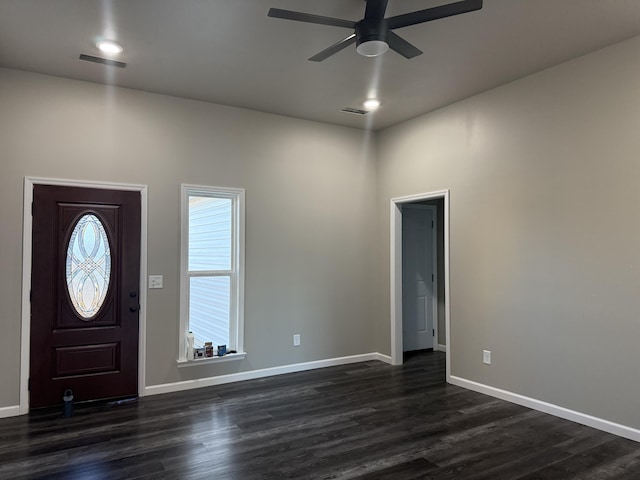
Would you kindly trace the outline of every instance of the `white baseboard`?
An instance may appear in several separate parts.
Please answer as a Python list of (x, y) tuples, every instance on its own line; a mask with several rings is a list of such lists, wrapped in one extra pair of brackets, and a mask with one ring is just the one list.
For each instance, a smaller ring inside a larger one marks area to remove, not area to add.
[(0, 407), (0, 418), (4, 418), (8, 417), (17, 416), (21, 414), (19, 405), (14, 405), (16, 406)]
[(539, 400), (458, 377), (454, 376), (450, 376), (449, 383), (471, 390), (520, 405), (600, 430), (625, 438), (640, 442), (640, 430), (569, 409)]
[(153, 395), (187, 390), (242, 381), (298, 372), (315, 369), (374, 360), (379, 360), (384, 362), (391, 363), (391, 357), (377, 353), (364, 354), (335, 358), (281, 366), (224, 375), (150, 386), (145, 387), (145, 395)]
[(382, 362), (392, 365), (393, 365), (393, 362), (391, 357), (387, 355), (379, 353), (375, 353), (375, 359)]
[(438, 351), (446, 352), (447, 350), (447, 346), (439, 343), (437, 347)]

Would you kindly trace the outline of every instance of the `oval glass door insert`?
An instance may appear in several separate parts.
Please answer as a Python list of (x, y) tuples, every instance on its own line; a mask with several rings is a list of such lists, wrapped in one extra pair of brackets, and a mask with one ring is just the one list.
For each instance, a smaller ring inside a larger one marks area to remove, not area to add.
[(111, 262), (111, 250), (104, 226), (98, 217), (92, 214), (85, 214), (78, 221), (72, 232), (67, 249), (66, 262), (66, 282), (71, 301), (78, 315), (84, 319), (90, 319), (98, 313), (103, 304), (107, 294), (110, 282)]

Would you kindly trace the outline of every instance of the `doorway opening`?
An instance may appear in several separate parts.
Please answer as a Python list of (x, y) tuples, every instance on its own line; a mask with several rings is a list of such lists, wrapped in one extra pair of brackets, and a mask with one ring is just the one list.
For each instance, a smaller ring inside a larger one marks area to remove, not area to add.
[[(403, 293), (409, 294), (409, 305), (414, 311), (409, 313), (414, 316), (417, 309), (424, 308), (428, 313), (433, 315), (433, 325), (418, 327), (410, 326), (409, 330), (429, 330), (424, 335), (431, 333), (432, 346), (427, 348), (446, 351), (446, 370), (447, 382), (450, 376), (450, 355), (451, 349), (450, 336), (449, 281), (449, 190), (438, 191), (391, 199), (390, 277), (391, 323), (391, 356), (393, 365), (402, 365), (404, 350), (420, 349), (420, 343), (410, 341), (406, 343), (407, 326), (403, 321), (403, 313), (406, 309), (403, 305)], [(427, 268), (432, 263), (433, 272), (429, 272), (427, 277), (422, 280), (430, 280), (433, 273), (433, 294), (424, 299), (420, 277), (425, 275), (412, 271), (410, 277), (413, 284), (405, 288), (403, 280), (403, 262), (410, 258), (411, 252), (407, 252), (407, 235), (411, 235), (413, 243), (423, 241), (427, 235), (432, 235), (433, 249), (430, 245), (427, 256), (434, 254), (435, 258), (427, 259)], [(425, 231), (416, 233), (416, 229), (411, 229), (411, 223), (422, 222), (428, 215), (433, 215), (434, 231)], [(412, 305), (421, 305), (414, 309)]]
[[(127, 314), (135, 318), (136, 332), (132, 333), (138, 346), (133, 345), (128, 349), (136, 354), (128, 361), (135, 375), (128, 381), (132, 390), (136, 390), (141, 397), (144, 393), (146, 334), (146, 256), (147, 192), (147, 187), (143, 185), (119, 184), (96, 182), (83, 182), (67, 180), (25, 177), (24, 192), (22, 312), (20, 398), (19, 414), (30, 413), (30, 378), (33, 373), (33, 354), (38, 359), (41, 352), (33, 351), (32, 315), (34, 306), (31, 300), (34, 276), (33, 271), (34, 233), (35, 223), (32, 214), (36, 188), (47, 185), (53, 188), (57, 188), (93, 191), (99, 196), (106, 194), (110, 189), (131, 193), (130, 197), (137, 198), (138, 203), (135, 223), (137, 231), (134, 242), (138, 245), (136, 249), (138, 253), (132, 263), (128, 261), (126, 268), (135, 272), (132, 285), (125, 285), (132, 304), (127, 306)], [(115, 358), (115, 354), (110, 356), (104, 353), (110, 345), (117, 344), (116, 340), (99, 343), (102, 348), (102, 357), (94, 355), (94, 349), (62, 346), (57, 348), (61, 360), (56, 363), (56, 367), (76, 368), (77, 352), (86, 353), (85, 358), (90, 360)], [(115, 240), (112, 230), (121, 228), (120, 221), (115, 222), (116, 227), (110, 227), (108, 220), (111, 212), (102, 212), (106, 207), (104, 202), (97, 202), (89, 208), (95, 214), (80, 216), (82, 220), (97, 218), (102, 221), (101, 225), (106, 225), (108, 241)], [(97, 312), (91, 312), (90, 320), (105, 323), (99, 327), (109, 326), (110, 310), (103, 305), (116, 305), (119, 309), (121, 301), (113, 302), (109, 295), (113, 296), (117, 290), (114, 286), (112, 295), (109, 290), (104, 299), (100, 297), (103, 307), (99, 307)], [(62, 206), (64, 211), (78, 207), (75, 202), (71, 201)], [(61, 327), (54, 324), (56, 333), (65, 329), (72, 331), (72, 326), (66, 324)], [(67, 284), (70, 294), (64, 296), (65, 301), (73, 301), (72, 288)], [(76, 309), (75, 315), (66, 315), (65, 319), (84, 316)], [(69, 267), (61, 264), (56, 256), (55, 264), (58, 271), (61, 266)], [(71, 371), (69, 378), (80, 377)], [(95, 235), (90, 243), (97, 245)], [(66, 291), (56, 284), (56, 290)], [(62, 207), (53, 205), (57, 212)], [(100, 232), (99, 226), (91, 230)], [(79, 229), (76, 221), (74, 231)], [(117, 353), (118, 347), (110, 349)], [(115, 274), (104, 277), (114, 278)], [(38, 288), (45, 291), (49, 288)], [(113, 321), (114, 325), (120, 321)], [(44, 357), (50, 356), (43, 353)]]
[(402, 205), (402, 295), (403, 351), (406, 357), (407, 353), (427, 350), (438, 351), (440, 345), (444, 344), (444, 338), (439, 340), (438, 292), (444, 289), (439, 287), (438, 262), (438, 237), (441, 230), (437, 221), (439, 206), (441, 210), (442, 199)]

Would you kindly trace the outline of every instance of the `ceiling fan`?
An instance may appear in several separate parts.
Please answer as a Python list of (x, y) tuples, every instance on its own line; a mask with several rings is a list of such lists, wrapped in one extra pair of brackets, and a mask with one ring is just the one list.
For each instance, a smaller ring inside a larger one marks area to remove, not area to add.
[(349, 46), (356, 42), (358, 53), (364, 56), (372, 57), (380, 55), (390, 48), (408, 59), (419, 55), (423, 52), (396, 34), (392, 30), (478, 10), (483, 7), (483, 0), (464, 0), (453, 3), (391, 17), (384, 18), (387, 7), (388, 0), (366, 0), (365, 17), (357, 22), (330, 17), (274, 8), (269, 9), (268, 17), (354, 29), (353, 33), (307, 60), (319, 62)]

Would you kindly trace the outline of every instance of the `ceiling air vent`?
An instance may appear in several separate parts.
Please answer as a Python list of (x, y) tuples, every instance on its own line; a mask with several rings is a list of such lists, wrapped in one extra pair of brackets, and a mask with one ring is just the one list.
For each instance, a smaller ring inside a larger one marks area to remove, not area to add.
[(346, 107), (341, 110), (341, 111), (347, 113), (358, 115), (365, 115), (370, 112), (364, 110), (348, 107)]
[(82, 54), (79, 56), (79, 60), (81, 60), (101, 64), (109, 66), (112, 66), (120, 68), (124, 68), (128, 65), (126, 63), (114, 60)]

